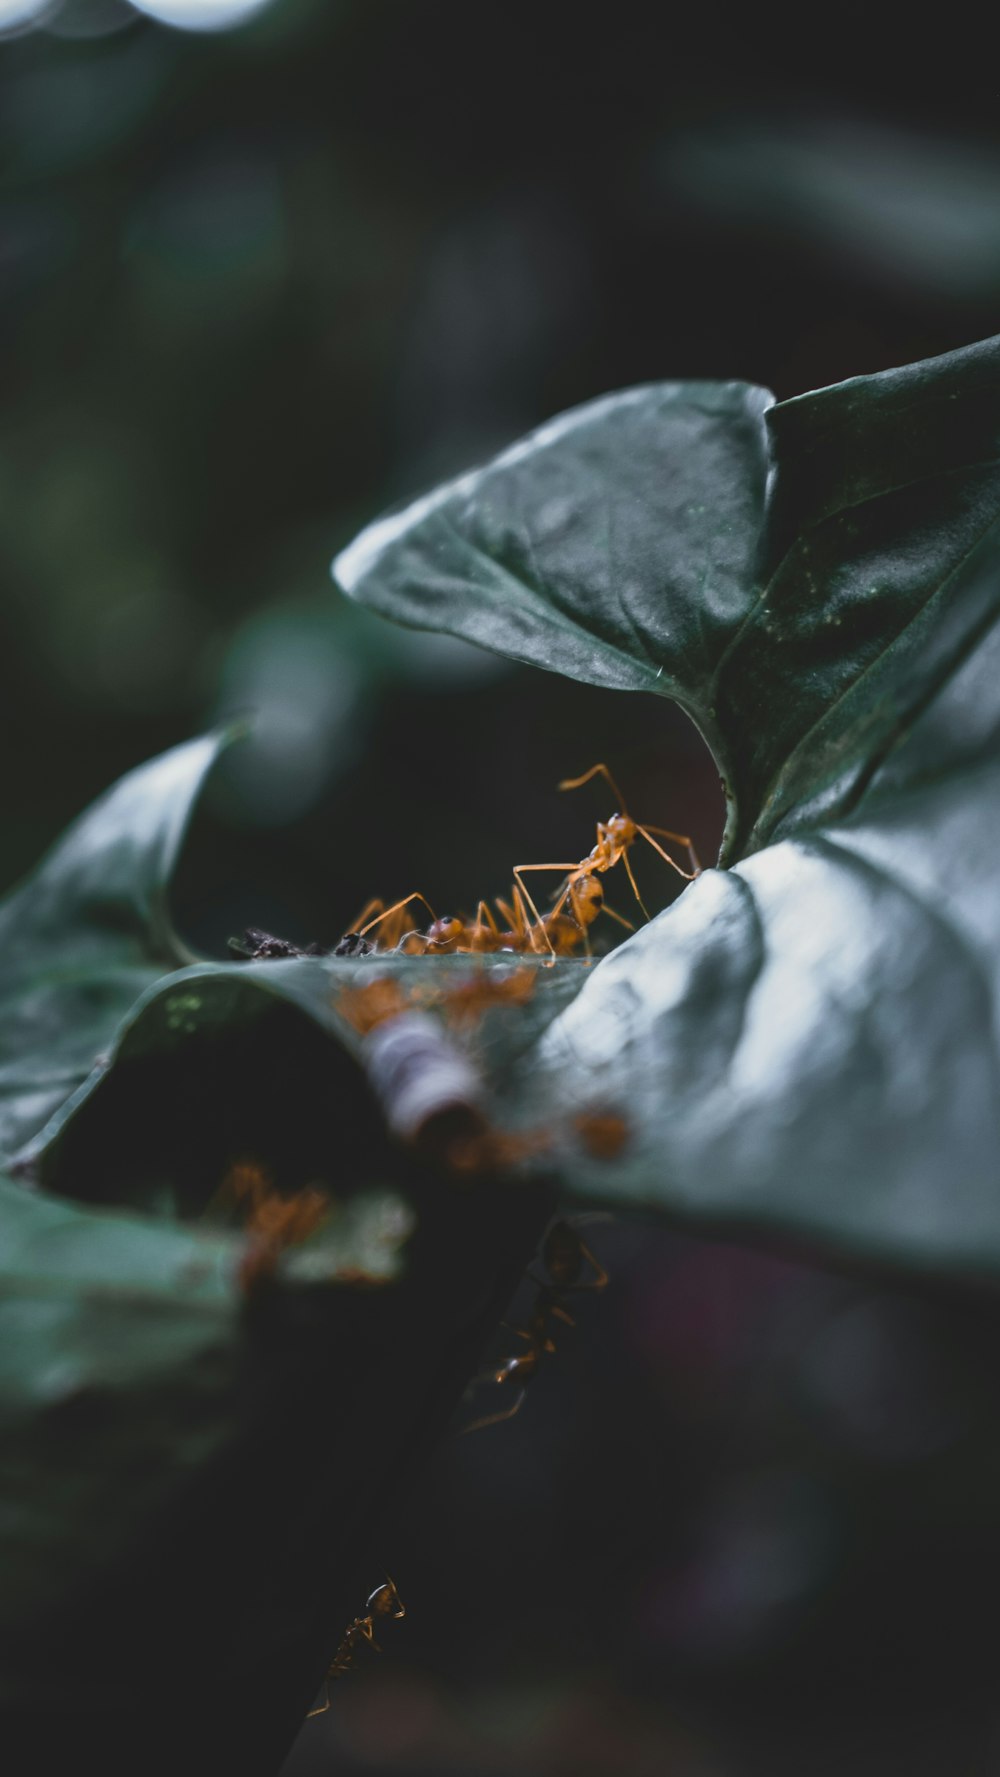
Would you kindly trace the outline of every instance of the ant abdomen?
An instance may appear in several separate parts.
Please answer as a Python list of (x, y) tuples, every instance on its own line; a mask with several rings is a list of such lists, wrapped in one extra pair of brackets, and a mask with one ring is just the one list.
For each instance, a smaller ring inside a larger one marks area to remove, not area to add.
[(604, 893), (603, 886), (596, 875), (590, 875), (573, 884), (570, 894), (570, 900), (574, 916), (581, 927), (587, 927), (594, 922), (602, 910), (604, 903)]

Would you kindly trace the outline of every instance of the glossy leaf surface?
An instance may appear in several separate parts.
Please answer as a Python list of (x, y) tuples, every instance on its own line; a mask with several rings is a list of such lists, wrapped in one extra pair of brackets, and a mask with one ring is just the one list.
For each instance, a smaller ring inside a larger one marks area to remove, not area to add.
[(489, 465), (364, 534), (336, 565), (347, 590), (404, 621), (439, 622), (505, 652), (617, 688), (660, 688), (686, 706), (713, 745), (732, 795), (722, 871), (706, 872), (673, 907), (602, 962), (526, 1063), (523, 1086), (538, 1105), (610, 1098), (632, 1123), (629, 1154), (599, 1169), (576, 1163), (570, 1185), (703, 1221), (793, 1234), (901, 1264), (995, 1274), (1000, 1264), (1000, 1104), (997, 1025), (1000, 896), (996, 884), (1000, 575), (1000, 341), (770, 406), (759, 390), (681, 385), (631, 391), (568, 414)]
[[(248, 1771), (272, 1771), (294, 1733), (365, 1578), (353, 1449), (363, 1447), (376, 1475), (393, 1477), (404, 1453), (448, 1414), (550, 1209), (544, 1188), (510, 1206), (494, 1181), (453, 1193), (392, 1146), (360, 1065), (362, 1043), (336, 1003), (359, 967), (331, 962), (189, 964), (165, 911), (171, 869), (194, 798), (220, 743), (211, 737), (135, 771), (85, 814), (1, 912), (8, 940), (0, 965), (5, 1022), (3, 1125), (19, 1177), (0, 1179), (0, 1555), (6, 1581), (0, 1616), (0, 1699), (31, 1722), (31, 1743), (129, 1749), (165, 1687), (172, 1697), (161, 1768), (173, 1769), (197, 1722)], [(230, 1163), (258, 1160), (285, 1196), (310, 1183), (329, 1192), (327, 1219), (249, 1295), (242, 1266), (252, 1248), (219, 1189)], [(363, 1500), (366, 1520), (382, 1500), (382, 1482)], [(521, 1046), (543, 1027), (525, 1024)]]
[(743, 384), (656, 384), (604, 398), (561, 416), (495, 460), (365, 531), (334, 563), (343, 589), (398, 621), (449, 629), (502, 653), (611, 688), (655, 690), (680, 702), (702, 729), (724, 773), (731, 804), (725, 863), (784, 831), (846, 809), (914, 709), (932, 692), (943, 653), (959, 658), (976, 633), (950, 609), (949, 582), (1000, 513), (1000, 341), (992, 340), (947, 356), (773, 404), (765, 391)]
[(218, 733), (176, 748), (123, 778), (70, 827), (31, 876), (0, 904), (0, 1153), (9, 1156), (37, 1131), (96, 1065), (125, 1013), (152, 980), (192, 959), (171, 926), (166, 889), (196, 795), (227, 737)]

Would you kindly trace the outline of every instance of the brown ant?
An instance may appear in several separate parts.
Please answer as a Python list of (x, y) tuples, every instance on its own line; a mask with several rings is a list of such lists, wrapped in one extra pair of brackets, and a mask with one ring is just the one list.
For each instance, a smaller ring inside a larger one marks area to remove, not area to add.
[(572, 1222), (557, 1218), (546, 1234), (541, 1251), (542, 1276), (530, 1268), (526, 1275), (536, 1287), (536, 1295), (526, 1328), (511, 1329), (527, 1344), (527, 1349), (506, 1359), (498, 1368), (488, 1371), (481, 1379), (505, 1388), (513, 1384), (519, 1391), (509, 1408), (484, 1416), (463, 1429), (466, 1434), (512, 1418), (523, 1404), (527, 1385), (535, 1376), (543, 1355), (555, 1353), (554, 1320), (572, 1327), (576, 1323), (566, 1307), (565, 1299), (574, 1294), (604, 1290), (608, 1281), (608, 1274), (583, 1242)]
[(367, 1642), (377, 1653), (382, 1651), (374, 1636), (375, 1620), (380, 1617), (398, 1620), (404, 1617), (406, 1612), (393, 1581), (386, 1575), (386, 1581), (374, 1589), (367, 1599), (365, 1614), (352, 1620), (345, 1631), (324, 1680), (325, 1701), (322, 1705), (309, 1711), (307, 1719), (326, 1712), (330, 1708), (329, 1683), (352, 1670), (358, 1650)]
[[(615, 812), (606, 823), (597, 822), (597, 842), (586, 858), (576, 863), (554, 862), (516, 865), (513, 871), (517, 884), (540, 925), (544, 924), (520, 874), (525, 871), (556, 870), (568, 872), (549, 919), (559, 915), (567, 900), (574, 909), (582, 885), (611, 870), (619, 861), (623, 862), (636, 899), (646, 917), (650, 917), (638, 889), (628, 854), (640, 834), (674, 870), (688, 882), (700, 874), (701, 867), (690, 838), (668, 830), (637, 823), (626, 812)], [(557, 788), (562, 791), (581, 787), (599, 774), (603, 776), (618, 799), (621, 810), (625, 807), (624, 800), (607, 766), (600, 762), (578, 778), (561, 781)], [(690, 872), (683, 869), (655, 839), (655, 833), (687, 848), (692, 868)]]
[(314, 942), (303, 948), (289, 941), (249, 925), (240, 938), (229, 937), (228, 948), (238, 957), (252, 961), (275, 959), (281, 960), (305, 958), (316, 958), (325, 956), (329, 953)]

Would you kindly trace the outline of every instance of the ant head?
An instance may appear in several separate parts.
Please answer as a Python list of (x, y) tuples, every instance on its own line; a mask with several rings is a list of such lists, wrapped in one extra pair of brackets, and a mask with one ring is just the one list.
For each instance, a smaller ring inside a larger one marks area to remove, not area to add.
[(463, 937), (465, 929), (462, 921), (455, 916), (445, 916), (434, 921), (428, 929), (426, 936), (429, 949), (442, 950), (454, 946)]
[(393, 1581), (387, 1576), (385, 1582), (374, 1589), (367, 1601), (366, 1610), (369, 1615), (389, 1616), (399, 1619), (405, 1616), (405, 1608)]
[(605, 824), (605, 829), (609, 837), (621, 844), (626, 846), (631, 844), (635, 839), (637, 830), (635, 823), (630, 816), (621, 812), (615, 812)]

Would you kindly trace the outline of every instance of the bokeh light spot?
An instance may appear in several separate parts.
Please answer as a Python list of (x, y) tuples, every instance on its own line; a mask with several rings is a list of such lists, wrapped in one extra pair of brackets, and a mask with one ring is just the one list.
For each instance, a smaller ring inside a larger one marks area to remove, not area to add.
[(271, 0), (132, 0), (137, 9), (160, 22), (182, 29), (200, 31), (224, 30), (242, 24), (271, 4)]
[(58, 0), (0, 0), (0, 38), (27, 30), (40, 23), (57, 9)]

